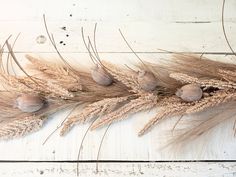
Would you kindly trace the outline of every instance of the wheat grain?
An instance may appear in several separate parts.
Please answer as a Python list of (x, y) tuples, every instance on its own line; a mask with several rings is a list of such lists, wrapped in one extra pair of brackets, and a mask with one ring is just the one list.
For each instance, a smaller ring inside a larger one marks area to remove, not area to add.
[(205, 88), (212, 87), (220, 89), (227, 89), (231, 88), (236, 89), (236, 83), (228, 81), (229, 82), (213, 79), (199, 79), (195, 77), (190, 76), (186, 74), (180, 73), (174, 73), (170, 74), (170, 77), (175, 79), (183, 83), (192, 83), (201, 85), (203, 87), (207, 87)]
[(167, 117), (174, 116), (183, 115), (191, 103), (184, 103), (178, 102), (180, 103), (170, 103), (164, 107), (162, 107), (161, 111), (157, 113), (157, 115), (153, 118), (139, 131), (138, 135), (141, 136), (143, 135), (151, 129), (155, 125), (161, 120)]
[(42, 72), (46, 75), (46, 79), (53, 80), (54, 82), (57, 81), (57, 84), (62, 86), (69, 90), (74, 91), (82, 90), (82, 86), (80, 80), (79, 71), (76, 75), (74, 70), (73, 72), (67, 67), (56, 64), (51, 63), (43, 61), (41, 61), (38, 59), (28, 55), (26, 55), (26, 58), (31, 62), (33, 66), (30, 66), (34, 69), (36, 69)]
[(158, 99), (158, 97), (150, 93), (151, 94), (144, 94), (139, 97), (139, 98), (131, 100), (131, 101), (115, 111), (109, 114), (108, 114), (101, 118), (97, 120), (91, 128), (93, 130), (100, 127), (104, 126), (113, 122), (116, 121), (123, 119), (129, 115), (129, 114), (133, 114), (138, 112), (147, 110), (151, 109), (155, 106), (156, 106)]
[(122, 68), (120, 68), (108, 62), (103, 61), (103, 65), (107, 68), (108, 68), (108, 72), (117, 80), (121, 82), (128, 87), (131, 88), (131, 92), (139, 93), (141, 90), (139, 84), (137, 80), (137, 75), (134, 71), (130, 71), (126, 69)]
[(117, 98), (112, 98), (104, 99), (100, 101), (90, 104), (87, 106), (81, 111), (81, 108), (78, 108), (76, 112), (73, 115), (69, 116), (67, 120), (64, 124), (62, 129), (60, 133), (60, 135), (63, 135), (68, 132), (71, 128), (73, 126), (77, 123), (83, 122), (82, 123), (90, 121), (93, 118), (95, 118), (111, 112), (118, 106), (122, 103), (128, 99), (128, 97), (119, 97)]
[(47, 90), (52, 93), (56, 95), (54, 96), (59, 96), (66, 99), (69, 98), (71, 98), (75, 96), (67, 90), (58, 85), (51, 82), (47, 82), (46, 87), (47, 85)]
[(235, 82), (236, 80), (236, 71), (227, 70), (219, 69), (218, 71), (219, 73), (225, 80)]
[(214, 107), (221, 104), (230, 102), (231, 101), (235, 101), (236, 99), (236, 93), (231, 91), (232, 92), (225, 90), (221, 91), (214, 92), (213, 95), (202, 99), (194, 103), (196, 104), (192, 106), (185, 111), (187, 112), (185, 113), (190, 114), (202, 111), (212, 107)]
[(2, 123), (0, 129), (0, 138), (3, 139), (10, 139), (23, 136), (29, 133), (34, 132), (38, 130), (42, 127), (44, 120), (42, 117), (29, 116), (29, 117), (22, 118), (18, 118), (8, 122)]
[(1, 74), (2, 77), (0, 77), (4, 84), (11, 88), (8, 89), (15, 91), (23, 93), (30, 93), (30, 92), (43, 94), (48, 97), (54, 97), (69, 98), (75, 96), (66, 89), (57, 84), (50, 81), (43, 80), (38, 78), (34, 78), (34, 80), (33, 80), (28, 77), (20, 77), (8, 75), (5, 75)]

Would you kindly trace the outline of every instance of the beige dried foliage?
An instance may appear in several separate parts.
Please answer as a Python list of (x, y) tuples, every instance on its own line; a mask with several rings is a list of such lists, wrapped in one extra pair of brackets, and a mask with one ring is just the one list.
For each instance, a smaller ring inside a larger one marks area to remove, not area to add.
[(40, 129), (43, 125), (44, 120), (43, 117), (30, 116), (28, 117), (20, 118), (16, 118), (8, 122), (2, 123), (0, 127), (0, 139), (10, 139), (23, 136), (32, 132), (34, 132)]
[(126, 69), (127, 68), (122, 68), (118, 66), (113, 64), (106, 61), (103, 61), (102, 63), (107, 69), (107, 70), (114, 78), (115, 79), (121, 82), (125, 85), (130, 88), (130, 92), (138, 93), (142, 91), (141, 90), (137, 79), (137, 73), (134, 72), (134, 71)]
[(204, 57), (202, 57), (195, 55), (176, 53), (175, 52), (172, 56), (164, 58), (159, 58), (157, 63), (153, 63), (145, 62), (145, 64), (149, 66), (148, 67), (155, 75), (159, 80), (159, 84), (168, 90), (173, 93), (181, 86), (181, 83), (170, 77), (168, 76), (172, 73), (184, 73), (190, 76), (196, 77), (199, 79), (211, 79), (222, 80), (222, 77), (218, 70), (236, 71), (236, 65), (229, 63), (225, 63), (217, 61), (214, 61)]
[[(73, 69), (73, 71), (69, 68), (61, 65), (57, 65), (50, 63), (41, 61), (38, 59), (34, 58), (30, 56), (27, 56), (29, 60), (30, 60), (32, 65), (31, 68), (34, 68), (42, 72), (43, 72), (47, 79), (52, 80), (53, 78), (53, 85), (55, 86), (57, 85), (65, 89), (70, 92), (74, 95), (74, 98), (68, 98), (75, 101), (88, 102), (95, 102), (101, 100), (105, 98), (121, 97), (125, 96), (130, 95), (129, 90), (129, 88), (122, 83), (120, 82), (116, 82), (112, 84), (112, 85), (108, 87), (99, 85), (93, 80), (90, 73), (80, 68)], [(66, 98), (65, 95), (64, 98)]]
[(235, 119), (235, 113), (236, 115), (235, 106), (235, 102), (228, 102), (230, 103), (226, 103), (223, 105), (216, 106), (217, 110), (211, 110), (211, 114), (206, 116), (206, 114), (204, 113), (198, 116), (201, 116), (196, 120), (190, 120), (186, 123), (188, 123), (188, 127), (178, 130), (179, 131), (180, 131), (176, 137), (169, 143), (172, 144), (180, 144), (186, 142), (188, 142), (202, 135), (223, 122), (228, 121), (232, 121), (229, 119)]
[(198, 56), (197, 55), (183, 54), (174, 53), (172, 56), (158, 60), (158, 63), (149, 63), (147, 62), (149, 66), (152, 70), (157, 72), (158, 75), (159, 71), (166, 71), (164, 72), (168, 73), (163, 76), (167, 78), (170, 73), (184, 73), (200, 79), (208, 78), (211, 79), (216, 79), (220, 80), (222, 78), (218, 71), (219, 70), (224, 70), (235, 71), (236, 69), (236, 65), (231, 63), (227, 63), (211, 60), (207, 58)]
[(172, 78), (183, 83), (189, 83), (198, 84), (203, 87), (210, 88), (208, 87), (212, 87), (220, 89), (232, 89), (230, 88), (236, 89), (236, 83), (228, 81), (224, 81), (213, 79), (199, 79), (196, 77), (190, 76), (186, 74), (180, 73), (171, 73), (170, 76)]
[(97, 119), (91, 128), (93, 130), (100, 127), (107, 125), (115, 121), (122, 120), (128, 116), (128, 115), (133, 114), (138, 112), (143, 111), (149, 110), (156, 106), (158, 101), (158, 96), (154, 95), (150, 93), (145, 93), (147, 94), (143, 94), (139, 97), (135, 99), (131, 100), (131, 101), (115, 111), (112, 112), (99, 119)]
[[(77, 68), (72, 71), (71, 69), (62, 65), (56, 65), (51, 63), (43, 62), (38, 59), (34, 58), (30, 56), (27, 56), (29, 60), (30, 60), (32, 64), (31, 68), (34, 68), (42, 72), (43, 72), (47, 79), (52, 80), (53, 78), (53, 84), (54, 86), (58, 85), (63, 88), (67, 90), (71, 95), (73, 92), (74, 97), (69, 99), (71, 99), (76, 101), (87, 102), (93, 102), (101, 100), (105, 98), (121, 97), (124, 96), (129, 95), (128, 88), (123, 84), (119, 82), (113, 83), (111, 86), (107, 87), (99, 85), (92, 79), (91, 75), (88, 71), (84, 71), (80, 68)], [(34, 66), (37, 65), (39, 66)]]
[(45, 79), (52, 80), (58, 84), (59, 84), (70, 91), (77, 91), (82, 89), (82, 84), (81, 86), (79, 74), (78, 72), (77, 74), (75, 70), (71, 71), (68, 67), (57, 64), (52, 63), (44, 61), (42, 61), (36, 58), (29, 55), (26, 55), (26, 57), (31, 63), (32, 64), (28, 67), (36, 70), (41, 71)]
[(119, 97), (117, 98), (109, 98), (96, 102), (93, 103), (86, 106), (81, 111), (81, 108), (77, 108), (77, 110), (75, 110), (74, 114), (68, 117), (67, 121), (64, 124), (62, 129), (60, 133), (60, 135), (63, 135), (68, 132), (71, 128), (73, 126), (78, 123), (82, 123), (90, 121), (91, 119), (99, 117), (112, 112), (113, 111), (124, 102), (128, 100), (128, 97)]
[(48, 81), (44, 79), (35, 78), (31, 78), (22, 76), (15, 76), (3, 73), (0, 73), (0, 80), (5, 87), (7, 87), (8, 90), (15, 91), (19, 93), (38, 93), (43, 95), (46, 97), (59, 97), (68, 99), (69, 98), (74, 97), (73, 93), (70, 93), (69, 91), (57, 84), (52, 82), (53, 81)]
[(97, 84), (91, 77), (90, 73), (81, 72), (80, 74), (81, 82), (83, 88), (81, 92), (75, 92), (75, 95), (78, 100), (85, 102), (94, 102), (102, 100), (106, 98), (122, 97), (125, 96), (131, 95), (130, 91), (129, 93), (129, 88), (124, 85), (123, 83), (119, 82), (114, 82), (112, 85), (108, 86), (102, 86)]
[(222, 90), (215, 92), (212, 96), (206, 97), (196, 102), (195, 105), (194, 105), (190, 107), (186, 110), (186, 114), (190, 114), (198, 112), (200, 112), (209, 108), (213, 107), (226, 103), (231, 102), (236, 100), (236, 92), (233, 90)]
[(60, 100), (47, 99), (46, 102), (43, 107), (39, 110), (35, 112), (31, 113), (27, 112), (23, 112), (19, 109), (17, 108), (16, 104), (16, 100), (21, 93), (16, 93), (18, 92), (4, 90), (0, 92), (0, 96), (5, 99), (0, 99), (0, 138), (6, 139), (13, 138), (25, 135), (30, 132), (38, 130), (42, 126), (43, 120), (47, 120), (45, 119), (52, 114), (69, 106), (71, 104), (66, 101)]
[[(236, 98), (236, 78), (236, 66), (232, 64), (227, 64), (206, 59), (200, 59), (196, 56), (177, 54), (171, 59), (165, 59), (156, 64), (145, 62), (149, 71), (154, 74), (158, 81), (158, 85), (155, 91), (145, 92), (140, 86), (138, 79), (138, 73), (133, 70), (118, 66), (108, 62), (103, 61), (101, 65), (114, 78), (115, 82), (111, 85), (107, 87), (99, 85), (93, 80), (89, 71), (85, 71), (80, 68), (73, 69), (64, 65), (58, 65), (43, 61), (28, 55), (26, 56), (31, 63), (30, 67), (41, 73), (30, 77), (14, 76), (9, 74), (1, 69), (0, 76), (0, 81), (11, 91), (5, 101), (0, 101), (0, 112), (3, 116), (0, 120), (0, 138), (6, 139), (21, 136), (37, 130), (42, 127), (43, 123), (47, 116), (65, 107), (80, 103), (86, 105), (82, 110), (79, 108), (66, 120), (60, 134), (63, 135), (74, 125), (81, 122), (83, 123), (91, 120), (97, 118), (91, 129), (95, 129), (125, 118), (134, 113), (151, 109), (155, 107), (162, 107), (157, 115), (148, 122), (139, 133), (139, 137), (152, 129), (158, 122), (169, 117), (186, 114), (199, 113), (210, 108), (227, 104), (233, 104)], [(12, 102), (19, 93), (34, 93), (42, 95), (48, 99), (49, 106), (41, 110), (33, 115), (22, 113), (14, 107)], [(177, 89), (181, 87), (184, 83), (191, 83), (198, 84), (205, 89), (205, 95), (201, 100), (189, 103), (184, 102), (179, 98), (174, 95)], [(199, 135), (232, 115), (230, 114), (221, 119), (220, 116), (215, 119), (211, 118), (207, 118), (205, 122), (201, 122), (197, 127), (192, 127), (194, 128), (183, 137), (191, 137), (189, 136)], [(0, 65), (2, 67), (2, 57)]]
[(225, 70), (219, 69), (218, 71), (220, 75), (221, 75), (223, 79), (228, 80), (226, 81), (236, 82), (236, 70), (234, 71), (229, 70)]
[[(180, 100), (177, 102), (170, 102), (163, 107), (161, 109), (154, 118), (153, 118), (146, 124), (145, 125), (139, 132), (138, 135), (141, 136), (148, 132), (149, 131), (160, 121), (165, 118), (176, 116), (182, 115), (185, 114), (186, 110), (192, 103), (190, 103), (180, 102)], [(173, 98), (169, 98), (170, 101)], [(166, 103), (162, 102), (164, 103), (163, 105)], [(173, 100), (175, 99), (174, 97)], [(165, 102), (167, 101), (166, 99)]]

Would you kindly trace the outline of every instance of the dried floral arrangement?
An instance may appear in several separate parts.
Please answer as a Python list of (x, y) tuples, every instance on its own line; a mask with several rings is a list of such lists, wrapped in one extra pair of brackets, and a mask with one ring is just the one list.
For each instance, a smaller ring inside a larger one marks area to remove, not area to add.
[(236, 114), (234, 110), (236, 97), (236, 65), (224, 63), (194, 56), (179, 54), (175, 54), (172, 58), (163, 60), (158, 63), (150, 63), (142, 61), (135, 69), (115, 65), (109, 62), (100, 60), (99, 55), (93, 47), (90, 42), (88, 47), (93, 48), (94, 53), (89, 52), (95, 64), (91, 70), (72, 68), (67, 62), (63, 65), (59, 65), (40, 60), (29, 55), (25, 55), (31, 64), (26, 69), (34, 69), (38, 73), (35, 75), (30, 75), (19, 64), (9, 43), (6, 41), (6, 45), (12, 58), (21, 68), (25, 72), (26, 76), (21, 76), (10, 74), (8, 70), (3, 66), (3, 59), (1, 56), (1, 69), (0, 76), (2, 87), (1, 93), (3, 98), (1, 101), (1, 118), (0, 137), (6, 139), (22, 136), (37, 130), (42, 127), (48, 116), (64, 108), (74, 107), (73, 111), (63, 124), (60, 134), (65, 135), (74, 125), (92, 122), (91, 130), (106, 126), (116, 121), (122, 120), (126, 118), (131, 114), (152, 109), (158, 109), (158, 113), (151, 120), (147, 122), (137, 135), (141, 136), (149, 131), (162, 120), (175, 116), (181, 116), (195, 114), (202, 112), (207, 112), (209, 108), (213, 107), (218, 109), (222, 108), (227, 113), (222, 116), (217, 116), (218, 112), (212, 117), (206, 117), (203, 122), (189, 130), (179, 137), (183, 140), (200, 135), (207, 131), (226, 119), (231, 118)]
[[(153, 109), (157, 109), (157, 113), (153, 118), (148, 121), (138, 133), (139, 136), (146, 134), (158, 123), (171, 117), (180, 116), (180, 119), (184, 121), (184, 115), (201, 115), (202, 119), (196, 124), (191, 125), (178, 136), (175, 141), (184, 141), (201, 135), (225, 120), (234, 118), (236, 112), (235, 108), (236, 104), (236, 65), (232, 63), (226, 63), (212, 60), (202, 57), (190, 55), (175, 53), (171, 57), (160, 60), (156, 63), (147, 62), (141, 59), (133, 50), (120, 30), (121, 35), (128, 46), (138, 58), (140, 63), (134, 66), (119, 66), (101, 59), (97, 50), (95, 39), (96, 25), (94, 31), (94, 38), (93, 43), (89, 36), (86, 42), (82, 28), (82, 37), (90, 57), (94, 64), (91, 69), (72, 67), (62, 56), (58, 50), (53, 37), (48, 31), (45, 18), (44, 16), (45, 27), (49, 38), (53, 46), (64, 64), (57, 64), (42, 60), (29, 55), (25, 55), (30, 64), (26, 67), (22, 67), (18, 61), (13, 51), (13, 46), (6, 40), (0, 51), (0, 81), (2, 85), (1, 92), (2, 97), (0, 107), (0, 139), (9, 139), (22, 136), (40, 129), (49, 116), (63, 109), (68, 108), (72, 109), (71, 113), (62, 124), (60, 132), (61, 136), (65, 135), (71, 128), (77, 124), (91, 123), (89, 129), (93, 130), (104, 126), (108, 126), (114, 122), (123, 120), (132, 114)], [(9, 72), (9, 66), (14, 61), (24, 74), (23, 76)], [(5, 61), (2, 54), (6, 47), (9, 53)], [(216, 110), (211, 116), (206, 116), (208, 111), (213, 109)], [(29, 70), (34, 70), (35, 74), (29, 74)], [(232, 127), (235, 132), (235, 123)]]

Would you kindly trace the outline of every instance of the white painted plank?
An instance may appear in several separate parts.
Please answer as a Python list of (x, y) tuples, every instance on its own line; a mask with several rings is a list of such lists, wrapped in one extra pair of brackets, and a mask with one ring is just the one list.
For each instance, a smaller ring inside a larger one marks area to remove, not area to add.
[[(156, 22), (136, 21), (131, 23), (127, 22), (99, 22), (97, 32), (97, 44), (99, 52), (130, 52), (129, 48), (125, 44), (118, 30), (120, 28), (133, 48), (138, 52), (160, 52), (158, 48), (174, 51), (201, 52), (230, 52), (223, 35), (222, 27), (220, 22), (204, 23), (205, 24), (193, 23), (184, 23)], [(13, 35), (12, 40), (19, 33), (22, 33), (16, 43), (15, 50), (17, 52), (53, 52), (54, 50), (46, 34), (42, 19), (41, 21), (31, 22), (26, 21), (8, 22), (0, 22), (1, 33), (0, 34), (0, 41), (4, 42), (11, 33)], [(49, 22), (48, 27), (53, 34), (57, 45), (61, 52), (87, 52), (84, 46), (81, 35), (81, 28), (83, 25), (85, 32), (85, 36), (90, 35), (91, 39), (93, 35), (93, 30), (95, 22), (79, 22), (75, 21), (73, 22)], [(236, 23), (232, 22), (227, 22), (226, 25), (227, 34), (233, 48), (236, 48), (236, 43), (234, 40), (236, 37)], [(45, 44), (37, 44), (36, 39), (39, 35), (43, 35), (47, 37), (47, 40)], [(68, 29), (65, 31), (60, 28), (65, 26)]]
[[(41, 20), (42, 14), (47, 14), (49, 20), (58, 21), (74, 21), (72, 20), (92, 22), (97, 21), (97, 22), (102, 21), (108, 22), (127, 21), (131, 22), (138, 21), (163, 21), (167, 22), (184, 21), (188, 22), (199, 21), (207, 22), (208, 21), (219, 21), (222, 4), (222, 0), (181, 0), (177, 1), (173, 0), (151, 0), (147, 1), (143, 0), (128, 0), (130, 1), (122, 0), (99, 0), (99, 2), (95, 0), (84, 0), (80, 1), (74, 0), (43, 0), (39, 1), (35, 0), (25, 0), (21, 1), (11, 0), (6, 1), (0, 0), (2, 9), (0, 13), (0, 21), (19, 21), (23, 20), (32, 21)], [(226, 5), (226, 20), (235, 21), (234, 11), (236, 4), (234, 0), (227, 0)], [(73, 17), (69, 17), (71, 13)]]
[[(95, 177), (99, 176), (120, 177), (132, 176), (139, 177), (164, 177), (198, 177), (202, 176), (207, 177), (234, 177), (236, 173), (236, 162), (210, 162), (200, 163), (202, 162), (183, 163), (179, 162), (179, 163), (174, 162), (172, 163), (98, 163), (98, 173), (96, 167), (96, 163), (80, 163), (79, 168), (79, 176), (86, 176)], [(65, 177), (70, 176), (76, 176), (76, 163), (1, 163), (0, 168), (0, 177), (19, 177), (23, 176), (46, 177), (57, 177), (61, 176)]]
[[(176, 51), (211, 52), (230, 52), (224, 38), (221, 23), (221, 14), (222, 0), (196, 0), (192, 1), (184, 0), (179, 1), (169, 0), (168, 1), (162, 0), (159, 1), (151, 0), (147, 2), (143, 0), (118, 1), (114, 0), (103, 0), (96, 4), (97, 1), (92, 0), (86, 1), (67, 1), (63, 0), (55, 1), (46, 1), (28, 0), (20, 1), (10, 0), (1, 3), (0, 20), (0, 26), (1, 30), (0, 37), (1, 41), (5, 40), (10, 34), (16, 35), (21, 31), (21, 36), (16, 45), (16, 50), (20, 52), (44, 52), (53, 51), (48, 39), (45, 45), (38, 45), (35, 40), (41, 34), (46, 35), (43, 22), (43, 14), (46, 14), (49, 28), (51, 33), (53, 33), (59, 47), (60, 51), (75, 52), (86, 51), (82, 42), (80, 29), (83, 25), (87, 34), (92, 35), (94, 23), (98, 22), (97, 44), (100, 51), (121, 52), (129, 51), (118, 32), (119, 27), (123, 31), (134, 48), (138, 51), (145, 52), (149, 51), (154, 52), (159, 48)], [(225, 7), (225, 28), (234, 49), (236, 45), (234, 41), (236, 37), (236, 23), (235, 10), (236, 4), (234, 0), (227, 0)], [(61, 40), (67, 45), (59, 44)], [(61, 29), (61, 27), (66, 27), (66, 31)], [(68, 33), (69, 37), (65, 37)]]

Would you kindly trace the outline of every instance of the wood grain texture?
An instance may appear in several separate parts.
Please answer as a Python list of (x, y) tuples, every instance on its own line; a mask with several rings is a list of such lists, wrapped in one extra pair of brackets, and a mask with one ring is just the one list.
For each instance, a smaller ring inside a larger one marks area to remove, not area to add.
[[(130, 176), (141, 177), (145, 176), (150, 177), (164, 177), (162, 176), (171, 177), (181, 177), (186, 176), (197, 177), (201, 176), (214, 177), (234, 177), (236, 173), (236, 163), (229, 162), (225, 163), (215, 162), (210, 162), (186, 163), (181, 162), (177, 163), (98, 163), (98, 172), (96, 169), (96, 163), (81, 163), (79, 167), (79, 176), (92, 176), (90, 177), (103, 176), (116, 177), (125, 176), (123, 177)], [(0, 170), (0, 175), (3, 177), (9, 177), (28, 176), (41, 177), (76, 176), (76, 163), (17, 163), (13, 172), (12, 167), (13, 163), (1, 163)]]

